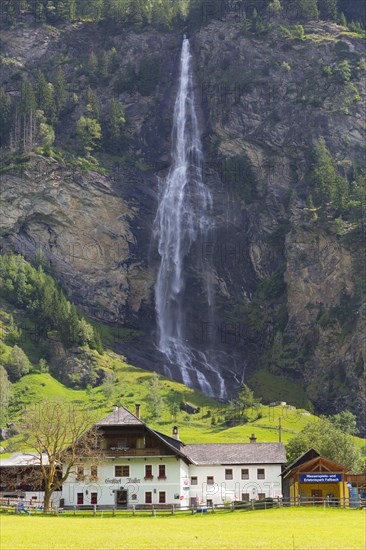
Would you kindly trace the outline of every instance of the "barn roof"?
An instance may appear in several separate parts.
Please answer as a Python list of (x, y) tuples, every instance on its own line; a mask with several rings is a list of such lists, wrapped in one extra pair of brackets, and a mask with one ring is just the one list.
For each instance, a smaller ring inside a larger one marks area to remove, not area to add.
[(230, 465), (239, 464), (282, 464), (286, 463), (286, 457), (285, 448), (283, 443), (250, 443), (246, 444), (238, 443), (233, 444), (229, 443), (224, 443), (220, 444), (197, 444), (185, 445), (183, 451), (192, 462), (199, 465), (203, 465), (226, 464)]
[[(23, 453), (18, 452), (7, 458), (0, 458), (0, 467), (33, 466), (40, 466), (40, 461), (39, 454), (35, 452)], [(42, 462), (45, 466), (49, 464), (48, 456), (44, 453), (42, 456)]]
[(146, 424), (135, 415), (125, 408), (123, 407), (115, 407), (112, 413), (102, 419), (96, 423), (96, 426), (117, 426), (140, 425), (144, 425)]

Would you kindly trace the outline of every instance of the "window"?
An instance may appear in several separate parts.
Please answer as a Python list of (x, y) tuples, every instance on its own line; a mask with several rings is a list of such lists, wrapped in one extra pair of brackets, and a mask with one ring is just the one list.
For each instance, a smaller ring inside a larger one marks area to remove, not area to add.
[(147, 504), (151, 504), (152, 502), (152, 492), (145, 492), (145, 503)]
[(207, 476), (207, 485), (213, 485), (214, 483), (214, 476)]
[(233, 470), (231, 469), (225, 469), (225, 480), (232, 480), (233, 478)]
[(258, 493), (258, 499), (261, 500), (265, 499), (266, 497), (265, 493)]
[(166, 503), (166, 492), (164, 491), (159, 491), (159, 503)]
[(84, 478), (84, 468), (82, 466), (78, 466), (76, 472), (76, 479), (79, 480), (83, 480)]
[(166, 469), (165, 465), (159, 465), (159, 472), (158, 477), (161, 478), (166, 478)]
[(249, 493), (242, 493), (242, 501), (248, 501), (250, 500), (250, 496)]
[(265, 479), (265, 469), (259, 468), (257, 470), (257, 479)]
[(191, 485), (198, 485), (198, 477), (196, 476), (191, 476)]
[(98, 476), (98, 470), (97, 466), (91, 466), (91, 477), (93, 478), (97, 478)]
[(145, 465), (145, 478), (153, 478), (152, 469), (152, 465)]
[(249, 469), (245, 468), (246, 469), (241, 469), (241, 478), (242, 480), (246, 480), (249, 479)]
[(115, 477), (130, 477), (130, 466), (128, 465), (125, 465), (121, 466), (115, 466)]
[(206, 503), (207, 505), (207, 507), (211, 507), (213, 506), (213, 502), (212, 499), (207, 499)]
[(84, 497), (83, 493), (77, 493), (77, 505), (82, 505), (84, 502)]
[(91, 504), (97, 504), (97, 496), (98, 496), (96, 492), (92, 492), (91, 495)]

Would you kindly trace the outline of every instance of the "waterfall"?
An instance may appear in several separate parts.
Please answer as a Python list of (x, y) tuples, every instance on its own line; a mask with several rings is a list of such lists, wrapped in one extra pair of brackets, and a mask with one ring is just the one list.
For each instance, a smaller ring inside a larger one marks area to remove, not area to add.
[[(205, 354), (194, 350), (187, 344), (185, 307), (184, 300), (186, 262), (192, 245), (199, 237), (204, 238), (212, 226), (210, 212), (212, 205), (212, 195), (203, 180), (203, 154), (195, 104), (193, 74), (189, 40), (184, 36), (181, 54), (179, 87), (175, 103), (172, 136), (172, 162), (167, 177), (159, 183), (159, 204), (154, 225), (154, 233), (157, 240), (160, 262), (155, 289), (155, 298), (158, 332), (157, 347), (167, 360), (167, 373), (172, 376), (170, 365), (179, 369), (183, 383), (192, 387), (194, 377), (204, 392), (210, 394), (219, 393), (222, 398), (225, 391), (224, 382), (220, 374), (209, 363)], [(213, 390), (204, 373), (209, 370), (212, 377), (219, 381), (219, 392)], [(211, 293), (207, 287), (208, 303), (211, 299)]]

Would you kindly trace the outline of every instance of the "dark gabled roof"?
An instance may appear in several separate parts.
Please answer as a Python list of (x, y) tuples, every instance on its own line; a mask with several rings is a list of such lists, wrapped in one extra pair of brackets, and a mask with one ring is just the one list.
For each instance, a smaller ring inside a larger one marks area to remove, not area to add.
[(154, 430), (154, 433), (161, 437), (165, 441), (180, 450), (183, 446), (184, 448), (184, 443), (181, 441), (175, 438), (162, 433)]
[(286, 463), (286, 458), (285, 447), (283, 443), (251, 443), (245, 444), (237, 443), (233, 444), (227, 443), (222, 444), (193, 444), (184, 446), (184, 452), (193, 463), (200, 465), (229, 464), (227, 465), (242, 464), (282, 464)]
[(95, 424), (96, 426), (105, 427), (110, 426), (115, 427), (138, 426), (142, 426), (149, 432), (165, 444), (171, 450), (185, 460), (189, 460), (180, 448), (181, 446), (180, 442), (170, 437), (155, 431), (147, 426), (145, 422), (144, 422), (124, 407), (116, 407), (114, 411), (110, 414)]
[(320, 456), (320, 453), (313, 448), (312, 448), (307, 451), (298, 457), (291, 463), (285, 468), (281, 475), (284, 477), (292, 470), (296, 467), (300, 466), (300, 465), (313, 459)]
[(117, 426), (140, 425), (144, 425), (144, 422), (142, 421), (136, 416), (132, 413), (123, 407), (116, 407), (113, 412), (98, 422), (97, 421), (96, 426)]

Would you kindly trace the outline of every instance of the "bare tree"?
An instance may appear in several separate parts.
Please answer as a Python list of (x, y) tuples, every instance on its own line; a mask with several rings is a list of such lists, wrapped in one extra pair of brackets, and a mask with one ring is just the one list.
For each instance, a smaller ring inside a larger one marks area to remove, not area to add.
[(48, 511), (50, 507), (52, 494), (60, 488), (70, 475), (74, 473), (78, 464), (89, 463), (96, 465), (101, 462), (103, 455), (101, 448), (101, 442), (102, 434), (93, 423), (95, 412), (84, 408), (77, 407), (73, 404), (66, 404), (62, 402), (45, 401), (24, 412), (17, 428), (22, 435), (28, 449), (31, 448), (35, 451), (39, 468), (32, 468), (24, 482), (43, 486), (44, 492), (44, 510)]

